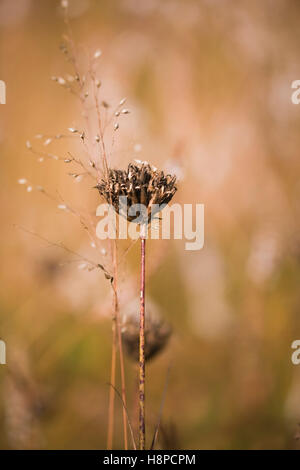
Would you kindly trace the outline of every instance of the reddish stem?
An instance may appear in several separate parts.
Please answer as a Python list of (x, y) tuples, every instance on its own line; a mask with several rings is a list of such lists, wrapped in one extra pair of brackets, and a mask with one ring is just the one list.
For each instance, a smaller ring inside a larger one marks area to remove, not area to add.
[(146, 240), (142, 235), (141, 238), (141, 277), (140, 300), (140, 325), (139, 352), (139, 450), (145, 450), (145, 246)]

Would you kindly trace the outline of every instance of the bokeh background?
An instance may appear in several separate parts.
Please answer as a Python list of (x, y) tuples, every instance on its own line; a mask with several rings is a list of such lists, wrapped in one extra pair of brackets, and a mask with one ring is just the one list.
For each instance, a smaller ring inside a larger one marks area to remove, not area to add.
[[(205, 203), (205, 247), (199, 252), (185, 251), (183, 240), (153, 241), (148, 243), (147, 300), (174, 329), (168, 345), (147, 367), (147, 427), (149, 443), (154, 428), (169, 364), (171, 368), (158, 448), (245, 449), (298, 449), (298, 423), (300, 419), (300, 368), (291, 363), (291, 343), (300, 337), (300, 248), (299, 215), (300, 176), (299, 143), (300, 107), (291, 103), (291, 82), (300, 78), (299, 31), (300, 3), (293, 0), (240, 1), (198, 0), (70, 0), (70, 16), (75, 39), (84, 46), (83, 56), (100, 48), (99, 69), (104, 100), (115, 105), (126, 95), (129, 114), (121, 120), (110, 162), (123, 168), (131, 159), (142, 159), (179, 174), (180, 182), (174, 203)], [(23, 228), (96, 260), (107, 255), (92, 247), (77, 218), (59, 209), (54, 201), (35, 190), (37, 184), (81, 210), (94, 214), (100, 199), (88, 178), (78, 184), (71, 179), (63, 162), (52, 159), (41, 162), (25, 145), (37, 134), (54, 135), (81, 124), (82, 114), (75, 98), (49, 77), (70, 74), (70, 68), (59, 48), (65, 27), (59, 2), (52, 0), (0, 0), (0, 78), (7, 84), (7, 104), (0, 107), (1, 185), (0, 337), (7, 343), (7, 365), (0, 365), (0, 448), (100, 449), (106, 446), (111, 350), (112, 291), (102, 272), (81, 270), (70, 254), (19, 228)], [(122, 260), (119, 277), (121, 315), (126, 313), (139, 294), (138, 248), (136, 244)], [(136, 417), (136, 364), (126, 357), (127, 406), (133, 421)], [(63, 139), (43, 147), (43, 138), (39, 148), (66, 156), (74, 141)], [(120, 400), (116, 399), (115, 449), (123, 446)], [(34, 191), (16, 182), (25, 177)]]

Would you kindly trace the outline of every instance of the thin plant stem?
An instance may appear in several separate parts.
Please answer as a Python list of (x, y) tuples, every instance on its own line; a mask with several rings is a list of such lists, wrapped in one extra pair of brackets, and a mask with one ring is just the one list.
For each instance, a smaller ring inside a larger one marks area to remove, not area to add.
[(124, 449), (128, 451), (128, 437), (127, 428), (126, 405), (127, 407), (126, 398), (126, 390), (125, 375), (124, 358), (122, 342), (122, 336), (120, 322), (119, 304), (118, 300), (117, 281), (118, 266), (117, 253), (117, 243), (115, 239), (112, 243), (114, 272), (114, 277), (112, 285), (113, 289), (114, 297), (114, 309), (116, 321), (116, 325), (117, 335), (119, 350), (120, 361), (121, 383), (121, 391), (122, 399), (124, 404), (123, 411), (123, 422), (124, 444)]
[(131, 411), (133, 425), (136, 431), (138, 431), (139, 419), (139, 366), (137, 361), (137, 368), (135, 371), (135, 379), (133, 392), (132, 401), (132, 413)]
[(163, 393), (159, 411), (158, 419), (151, 445), (150, 450), (153, 450), (157, 439), (161, 421), (163, 409), (166, 397), (167, 390), (169, 379), (170, 372), (171, 368), (171, 364), (170, 364), (167, 370), (167, 371)]
[(139, 341), (139, 450), (145, 450), (145, 246), (146, 242), (145, 235), (141, 229), (141, 274), (140, 297), (140, 318)]
[[(121, 401), (126, 414), (127, 420), (131, 435), (133, 447), (134, 450), (138, 450), (136, 448), (136, 442), (135, 442), (133, 430), (131, 422), (129, 416), (128, 411), (124, 403), (121, 395), (117, 389), (115, 387), (115, 392), (116, 392)], [(112, 384), (108, 384), (112, 387), (113, 387)]]
[(111, 377), (110, 382), (112, 385), (111, 389), (110, 387), (109, 402), (108, 423), (107, 442), (107, 450), (112, 450), (113, 441), (114, 421), (114, 412), (115, 396), (115, 392), (114, 387), (115, 389), (116, 367), (116, 346), (117, 342), (116, 329), (116, 316), (114, 315), (112, 322), (112, 347), (111, 370)]

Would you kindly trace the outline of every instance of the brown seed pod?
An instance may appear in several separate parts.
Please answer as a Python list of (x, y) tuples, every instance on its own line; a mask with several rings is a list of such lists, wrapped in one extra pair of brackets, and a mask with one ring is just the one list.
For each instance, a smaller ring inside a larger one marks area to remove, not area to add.
[[(165, 348), (172, 333), (172, 327), (160, 317), (154, 304), (148, 302), (148, 306), (146, 306), (145, 337), (145, 359), (150, 360)], [(124, 315), (122, 323), (122, 338), (125, 352), (131, 359), (137, 362), (139, 358), (139, 327), (138, 302), (132, 302), (128, 308), (128, 314)]]
[[(138, 217), (129, 213), (130, 209), (133, 205), (140, 204), (145, 206), (146, 210), (146, 220), (139, 220), (138, 223), (149, 223), (154, 214), (161, 210), (164, 206), (170, 202), (177, 190), (176, 184), (176, 176), (169, 175), (165, 175), (163, 171), (159, 171), (146, 162), (141, 162), (140, 164), (130, 163), (126, 170), (119, 170), (109, 169), (107, 178), (101, 180), (96, 187), (108, 203), (113, 205), (116, 212), (126, 217), (128, 221), (133, 221)], [(127, 207), (119, 200), (122, 196), (127, 198)], [(159, 208), (153, 205), (159, 205)]]

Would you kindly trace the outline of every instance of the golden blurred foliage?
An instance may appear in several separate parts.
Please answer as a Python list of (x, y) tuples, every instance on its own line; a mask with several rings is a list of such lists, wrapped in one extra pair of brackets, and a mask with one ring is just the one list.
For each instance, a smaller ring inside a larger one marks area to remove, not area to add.
[[(300, 162), (297, 149), (300, 143), (300, 107), (291, 102), (291, 83), (300, 78), (299, 40), (300, 3), (290, 0), (244, 1), (192, 0), (70, 0), (70, 18), (75, 37), (84, 59), (100, 49), (99, 70), (103, 100), (113, 107), (126, 95), (130, 114), (121, 119), (109, 163), (125, 168), (132, 159), (146, 160), (181, 177), (174, 202), (205, 204), (205, 246), (200, 252), (186, 251), (182, 240), (151, 240), (147, 249), (148, 296), (172, 328), (172, 336), (164, 351), (150, 362), (147, 372), (147, 414), (149, 439), (154, 430), (168, 366), (172, 364), (158, 447), (190, 449), (298, 449), (296, 435), (300, 412), (300, 369), (291, 363), (291, 343), (300, 337), (300, 212)], [(0, 0), (0, 77), (7, 85), (6, 105), (0, 105), (1, 193), (0, 337), (7, 345), (7, 365), (0, 365), (0, 448), (101, 449), (106, 447), (107, 417), (111, 353), (111, 291), (102, 271), (79, 269), (71, 254), (40, 239), (26, 230), (99, 262), (95, 250), (77, 218), (67, 213), (36, 187), (41, 187), (81, 211), (94, 215), (100, 197), (88, 178), (78, 183), (69, 176), (64, 162), (35, 155), (29, 147), (36, 141), (43, 151), (68, 157), (68, 152), (81, 152), (73, 140), (51, 138), (78, 126), (83, 118), (75, 97), (50, 78), (68, 76), (70, 67), (59, 50), (65, 30), (60, 2), (50, 0)], [(120, 313), (139, 295), (138, 246), (133, 246), (120, 265)], [(126, 359), (127, 405), (134, 422), (136, 397), (136, 366)], [(116, 399), (115, 449), (123, 446), (120, 400)], [(27, 185), (18, 185), (18, 179), (26, 179)]]

